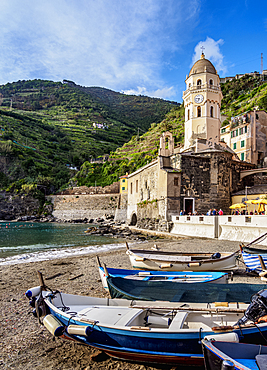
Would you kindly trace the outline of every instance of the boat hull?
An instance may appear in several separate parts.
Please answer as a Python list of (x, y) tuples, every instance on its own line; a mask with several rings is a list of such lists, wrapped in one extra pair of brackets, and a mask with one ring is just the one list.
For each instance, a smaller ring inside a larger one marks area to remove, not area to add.
[(197, 272), (212, 271), (230, 271), (234, 270), (238, 268), (236, 264), (237, 257), (236, 253), (229, 254), (221, 258), (215, 259), (202, 259), (195, 260), (193, 258), (191, 262), (185, 261), (178, 262), (170, 258), (168, 262), (164, 259), (160, 260), (160, 256), (154, 257), (156, 256), (151, 253), (148, 254), (148, 258), (144, 253), (139, 255), (131, 250), (126, 250), (129, 257), (131, 264), (134, 269), (174, 271), (193, 271)]
[[(103, 351), (112, 356), (117, 358), (134, 361), (139, 361), (155, 363), (163, 363), (177, 365), (203, 365), (203, 356), (200, 341), (207, 335), (216, 335), (211, 329), (207, 330), (197, 329), (151, 329), (147, 328), (111, 325), (113, 326), (104, 325), (97, 321), (93, 323), (86, 319), (77, 319), (70, 308), (70, 314), (65, 313), (51, 303), (48, 297), (45, 300), (49, 313), (62, 323), (65, 326), (74, 325), (90, 327), (90, 334), (86, 335), (69, 335), (64, 333), (63, 337), (76, 341)], [(242, 332), (238, 329), (233, 330), (243, 341), (255, 343), (260, 343), (262, 338), (257, 328), (253, 327), (242, 328)], [(101, 309), (96, 306), (86, 306), (83, 310), (95, 310), (97, 319), (99, 317)], [(265, 336), (267, 333), (267, 324), (260, 324), (261, 332)], [(106, 311), (104, 319), (108, 316), (114, 318), (114, 313)], [(67, 298), (63, 297), (62, 301), (68, 306)], [(89, 319), (93, 317), (91, 313), (87, 314)], [(121, 306), (114, 308), (121, 311)], [(217, 314), (213, 317), (217, 319)], [(137, 310), (137, 308), (130, 308)]]
[[(242, 251), (242, 255), (244, 262), (246, 266), (249, 270), (254, 271), (258, 273), (262, 271), (261, 263), (259, 258), (257, 254), (245, 253), (247, 252)], [(263, 261), (267, 267), (267, 254), (261, 254)]]
[[(107, 268), (108, 274), (113, 277), (120, 277), (128, 279), (128, 278), (133, 279), (147, 281), (154, 280), (160, 281), (164, 281), (168, 280), (174, 283), (178, 282), (187, 283), (213, 283), (224, 284), (228, 282), (228, 273), (214, 272), (201, 273), (199, 272), (187, 272), (187, 273), (180, 271), (155, 271), (133, 270), (121, 269)], [(99, 267), (99, 272), (103, 287), (108, 290), (108, 286), (105, 272), (103, 267)]]
[(235, 369), (242, 370), (257, 370), (259, 369), (256, 363), (255, 356), (260, 353), (263, 355), (267, 355), (267, 347), (265, 346), (252, 344), (240, 343), (236, 343), (220, 342), (204, 340), (202, 342), (202, 346), (204, 357), (205, 366), (206, 370), (221, 370), (223, 361), (230, 361), (235, 365)]

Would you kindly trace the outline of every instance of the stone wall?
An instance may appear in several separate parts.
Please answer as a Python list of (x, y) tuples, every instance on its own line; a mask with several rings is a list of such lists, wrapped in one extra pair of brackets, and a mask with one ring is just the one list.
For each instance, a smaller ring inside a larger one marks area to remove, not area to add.
[(115, 212), (115, 221), (118, 222), (126, 222), (127, 218), (127, 209), (128, 199), (128, 195), (127, 193), (125, 194), (120, 194), (118, 198), (118, 203), (117, 208)]
[(118, 204), (119, 198), (119, 194), (114, 194), (80, 195), (55, 195), (46, 197), (52, 201), (54, 209), (53, 212), (53, 216), (61, 220), (90, 219), (94, 219), (99, 217), (103, 217), (103, 215), (110, 216), (115, 216), (115, 212)]

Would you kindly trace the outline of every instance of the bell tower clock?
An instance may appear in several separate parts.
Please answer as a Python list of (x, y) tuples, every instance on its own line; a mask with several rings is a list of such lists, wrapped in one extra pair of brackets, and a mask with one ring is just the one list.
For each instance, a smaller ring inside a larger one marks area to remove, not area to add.
[(211, 146), (215, 143), (218, 143), (220, 139), (220, 130), (221, 124), (220, 111), (222, 96), (219, 77), (212, 63), (206, 59), (204, 53), (202, 52), (201, 58), (193, 65), (185, 81), (186, 85), (186, 91), (184, 91), (183, 96), (185, 111), (185, 134), (183, 151), (204, 149)]

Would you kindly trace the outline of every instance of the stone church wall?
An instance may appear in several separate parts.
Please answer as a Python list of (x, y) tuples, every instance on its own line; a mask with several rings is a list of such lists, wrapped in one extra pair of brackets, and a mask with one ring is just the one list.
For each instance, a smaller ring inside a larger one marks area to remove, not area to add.
[(195, 210), (200, 214), (206, 214), (209, 209), (222, 209), (225, 213), (229, 213), (229, 207), (231, 204), (231, 193), (236, 192), (244, 188), (244, 184), (240, 178), (240, 171), (243, 170), (250, 169), (253, 165), (243, 162), (233, 161), (229, 153), (215, 152), (206, 156), (204, 155), (182, 155), (181, 202), (181, 210), (183, 206), (183, 197), (191, 197), (195, 199)]

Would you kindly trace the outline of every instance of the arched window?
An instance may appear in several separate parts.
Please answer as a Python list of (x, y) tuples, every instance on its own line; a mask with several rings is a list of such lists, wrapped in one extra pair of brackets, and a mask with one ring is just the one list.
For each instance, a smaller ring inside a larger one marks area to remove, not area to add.
[(189, 90), (191, 86), (191, 83), (189, 83), (188, 86)]
[(213, 85), (213, 80), (211, 78), (209, 81), (210, 86), (211, 85)]
[(190, 118), (190, 110), (188, 108), (187, 115), (187, 120), (191, 119)]
[(213, 106), (211, 106), (210, 109), (210, 117), (213, 117)]
[(201, 117), (201, 108), (199, 105), (197, 108), (197, 117)]
[(165, 139), (165, 149), (169, 149), (169, 139), (167, 136)]
[(198, 81), (197, 79), (197, 86), (201, 86), (202, 84), (202, 82), (200, 78)]

